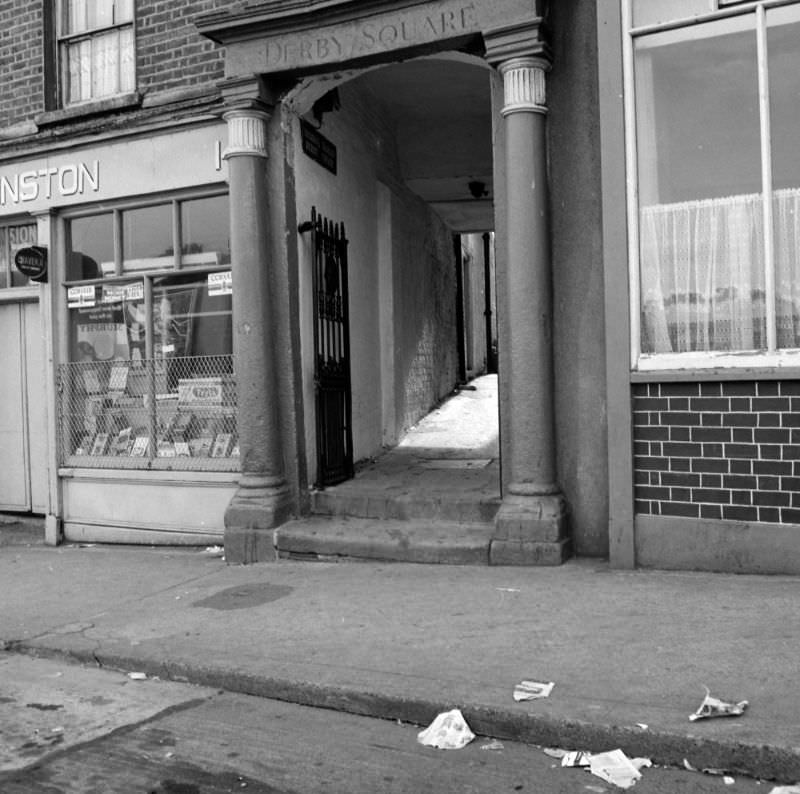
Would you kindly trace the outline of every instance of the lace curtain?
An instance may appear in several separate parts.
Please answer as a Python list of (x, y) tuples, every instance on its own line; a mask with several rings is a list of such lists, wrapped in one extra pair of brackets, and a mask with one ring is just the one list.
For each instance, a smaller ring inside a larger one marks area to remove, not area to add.
[[(766, 348), (766, 309), (763, 212), (761, 193), (646, 207), (641, 210), (641, 247), (642, 353), (756, 350)], [(800, 189), (780, 190), (773, 194), (777, 332), (778, 348), (800, 347)]]

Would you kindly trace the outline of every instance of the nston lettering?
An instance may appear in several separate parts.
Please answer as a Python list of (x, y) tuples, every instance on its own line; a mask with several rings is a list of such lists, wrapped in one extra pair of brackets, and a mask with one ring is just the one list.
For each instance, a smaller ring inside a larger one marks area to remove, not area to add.
[(356, 27), (338, 27), (328, 33), (320, 31), (312, 35), (302, 35), (269, 39), (264, 43), (267, 66), (272, 68), (323, 63), (369, 55), (371, 53), (424, 43), (476, 31), (478, 27), (474, 3), (454, 5), (449, 9), (425, 14), (409, 13), (399, 17), (368, 22)]
[(34, 201), (41, 199), (49, 200), (57, 196), (65, 196), (81, 195), (90, 190), (97, 192), (100, 188), (100, 168), (98, 159), (88, 164), (84, 162), (19, 172), (8, 175), (0, 175), (0, 205), (5, 206)]

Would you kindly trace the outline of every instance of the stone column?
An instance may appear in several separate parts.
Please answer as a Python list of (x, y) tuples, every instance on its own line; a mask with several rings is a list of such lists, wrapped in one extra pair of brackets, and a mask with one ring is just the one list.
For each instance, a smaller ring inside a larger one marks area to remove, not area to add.
[(492, 564), (560, 564), (569, 554), (565, 501), (557, 483), (555, 439), (554, 380), (552, 340), (553, 310), (547, 176), (546, 117), (546, 74), (551, 64), (545, 47), (538, 42), (529, 47), (516, 42), (510, 47), (507, 34), (495, 48), (487, 47), (487, 57), (499, 53), (503, 56), (494, 62), (503, 78), (504, 96), (501, 122), (506, 152), (506, 176), (504, 185), (495, 186), (505, 190), (506, 228), (496, 230), (506, 236), (507, 254), (505, 273), (506, 315), (501, 324), (500, 348), (505, 347), (504, 364), (499, 373), (501, 408), (505, 413), (507, 436), (501, 439), (501, 461), (506, 472), (503, 502), (497, 516), (490, 556)]
[(239, 486), (226, 511), (224, 540), (226, 561), (244, 563), (274, 559), (273, 528), (287, 520), (291, 512), (291, 499), (284, 472), (282, 443), (278, 413), (277, 375), (272, 341), (274, 337), (270, 272), (273, 264), (269, 262), (268, 197), (265, 166), (267, 155), (267, 106), (253, 103), (248, 107), (231, 109), (222, 116), (228, 123), (228, 145), (222, 156), (228, 162), (233, 294), (234, 355), (238, 397), (237, 417), (241, 466)]

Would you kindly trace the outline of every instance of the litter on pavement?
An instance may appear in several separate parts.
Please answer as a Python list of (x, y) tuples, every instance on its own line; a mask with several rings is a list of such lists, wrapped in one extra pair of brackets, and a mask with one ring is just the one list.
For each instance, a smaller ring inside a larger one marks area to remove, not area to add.
[(641, 758), (629, 759), (621, 749), (598, 754), (591, 754), (589, 770), (595, 775), (620, 788), (628, 788), (634, 785), (637, 780), (641, 778), (640, 767), (653, 765), (650, 760)]
[(564, 754), (561, 761), (561, 765), (564, 767), (586, 767), (590, 766), (590, 762), (591, 754), (583, 751), (569, 751)]
[(127, 677), (133, 680), (147, 680), (147, 675), (142, 672), (129, 672)]
[(471, 731), (459, 709), (453, 710), (439, 714), (429, 726), (418, 734), (418, 742), (424, 745), (444, 749), (460, 749), (464, 747), (475, 738), (475, 734)]
[(530, 700), (549, 697), (554, 686), (553, 682), (544, 683), (525, 680), (518, 684), (514, 689), (513, 696), (515, 701)]
[(584, 751), (570, 751), (557, 748), (542, 748), (549, 757), (560, 758), (562, 767), (578, 767), (583, 768), (606, 781), (621, 788), (630, 788), (641, 776), (641, 768), (652, 766), (652, 761), (647, 758), (628, 758), (621, 749), (596, 754)]
[(768, 794), (800, 794), (800, 783), (799, 783), (795, 785), (783, 786), (778, 786), (773, 788)]
[(504, 749), (504, 745), (499, 741), (494, 739), (489, 742), (480, 746), (479, 750), (494, 750), (498, 751)]
[(706, 686), (706, 695), (701, 704), (695, 712), (689, 716), (689, 721), (695, 721), (699, 719), (706, 718), (730, 716), (738, 716), (743, 714), (748, 705), (748, 701), (744, 700), (737, 703), (731, 703), (720, 700), (710, 695), (710, 691)]

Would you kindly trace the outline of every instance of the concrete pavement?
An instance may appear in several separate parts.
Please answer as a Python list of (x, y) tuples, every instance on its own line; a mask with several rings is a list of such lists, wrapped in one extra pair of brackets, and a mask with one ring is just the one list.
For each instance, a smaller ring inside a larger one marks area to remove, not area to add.
[[(371, 563), (313, 563), (286, 561), (245, 566), (227, 565), (218, 550), (116, 547), (48, 547), (19, 540), (0, 548), (0, 647), (11, 653), (54, 656), (158, 677), (425, 725), (439, 712), (459, 706), (475, 734), (565, 748), (601, 751), (620, 747), (631, 756), (648, 756), (655, 762), (721, 769), (788, 782), (800, 781), (800, 692), (798, 688), (798, 579), (694, 573), (611, 571), (602, 561), (578, 560), (556, 568), (519, 568)], [(688, 717), (701, 703), (707, 686), (715, 697), (751, 704), (741, 717), (690, 722)], [(555, 682), (551, 696), (545, 700), (514, 702), (513, 687), (523, 679)]]

